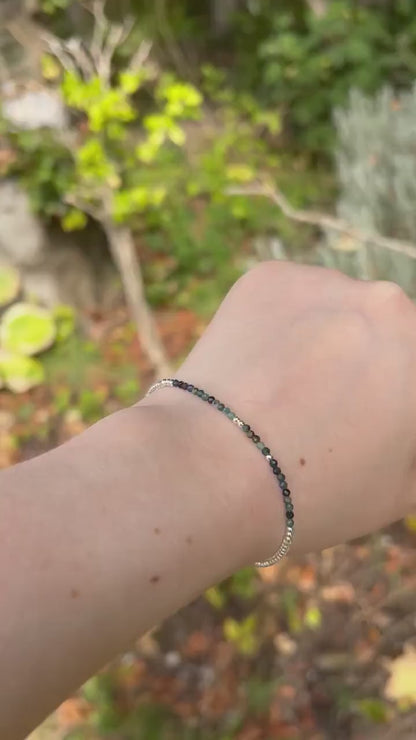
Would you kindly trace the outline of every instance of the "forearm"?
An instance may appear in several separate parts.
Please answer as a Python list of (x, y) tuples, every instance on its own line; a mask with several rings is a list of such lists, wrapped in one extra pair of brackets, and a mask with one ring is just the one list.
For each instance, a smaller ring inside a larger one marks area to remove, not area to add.
[[(0, 502), (0, 656), (2, 671), (0, 698), (0, 738), (20, 738), (73, 689), (147, 629), (241, 566), (272, 555), (284, 532), (284, 506), (264, 455), (244, 438), (244, 433), (215, 409), (177, 388), (168, 388), (131, 409), (107, 419), (60, 449), (2, 474)], [(236, 285), (181, 369), (181, 377), (222, 399), (259, 433), (283, 467), (293, 494), (296, 527), (293, 547), (295, 554), (320, 549), (359, 536), (403, 516), (416, 502), (415, 451), (416, 394), (414, 389), (416, 318), (414, 306), (395, 286), (363, 284), (321, 270), (274, 263), (257, 268)]]
[[(247, 479), (236, 484), (231, 465), (236, 432), (221, 419), (207, 422), (197, 405), (191, 417), (184, 406), (175, 409), (171, 424), (167, 410), (157, 407), (134, 408), (108, 418), (78, 438), (51, 453), (3, 473), (0, 501), (0, 591), (2, 595), (0, 634), (2, 685), (0, 693), (0, 738), (21, 738), (84, 680), (130, 644), (139, 635), (200, 593), (203, 589), (259, 555), (259, 531), (256, 538), (254, 506)], [(225, 444), (217, 445), (218, 434), (223, 435)]]

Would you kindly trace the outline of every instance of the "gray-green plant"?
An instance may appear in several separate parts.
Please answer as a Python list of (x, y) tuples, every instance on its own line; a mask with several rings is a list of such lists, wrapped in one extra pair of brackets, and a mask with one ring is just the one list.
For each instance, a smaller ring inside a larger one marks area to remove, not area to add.
[[(416, 244), (416, 148), (415, 144), (416, 84), (410, 91), (397, 94), (388, 86), (375, 96), (367, 96), (358, 91), (351, 91), (347, 108), (337, 110), (334, 117), (337, 136), (336, 163), (339, 185), (338, 215), (341, 219), (365, 232), (406, 240)], [(416, 296), (416, 261), (404, 254), (395, 253), (381, 247), (371, 246), (350, 238), (329, 235), (329, 247), (321, 251), (321, 257), (326, 264), (334, 265), (356, 276), (369, 279), (391, 279), (397, 282), (411, 294)]]

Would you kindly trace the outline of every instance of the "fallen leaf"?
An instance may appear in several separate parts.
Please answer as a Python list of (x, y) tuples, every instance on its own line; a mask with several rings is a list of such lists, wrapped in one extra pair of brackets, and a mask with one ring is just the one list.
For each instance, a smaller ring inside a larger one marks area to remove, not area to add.
[(60, 725), (66, 728), (72, 728), (84, 722), (91, 710), (90, 706), (88, 704), (84, 699), (75, 697), (67, 700), (57, 709), (57, 717)]
[(210, 647), (211, 642), (208, 637), (204, 632), (200, 631), (194, 631), (189, 637), (183, 649), (183, 653), (186, 657), (191, 658), (197, 657), (203, 655), (207, 653)]
[(405, 702), (416, 706), (416, 648), (408, 644), (401, 655), (390, 663), (390, 677), (387, 682), (385, 687), (384, 694), (386, 698), (399, 703)]
[(278, 580), (281, 567), (279, 563), (274, 565), (267, 568), (259, 568), (258, 573), (261, 580), (266, 583), (276, 583)]
[(274, 637), (273, 643), (278, 653), (282, 655), (289, 656), (293, 655), (297, 649), (297, 643), (286, 633), (279, 633)]
[(347, 604), (351, 604), (355, 598), (355, 591), (351, 583), (345, 582), (324, 587), (321, 592), (321, 595), (324, 600), (328, 602), (334, 602)]

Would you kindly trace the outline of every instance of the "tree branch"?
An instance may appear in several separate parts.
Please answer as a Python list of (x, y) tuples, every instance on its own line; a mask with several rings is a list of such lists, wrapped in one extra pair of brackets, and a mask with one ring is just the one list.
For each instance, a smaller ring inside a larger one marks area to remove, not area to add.
[(323, 230), (327, 229), (336, 233), (346, 235), (359, 242), (370, 244), (416, 259), (416, 247), (413, 243), (403, 240), (396, 239), (358, 229), (338, 218), (321, 212), (310, 210), (306, 211), (294, 208), (283, 193), (277, 187), (258, 182), (251, 185), (227, 189), (228, 194), (233, 195), (258, 196), (267, 198), (277, 205), (286, 217), (296, 222), (314, 226)]

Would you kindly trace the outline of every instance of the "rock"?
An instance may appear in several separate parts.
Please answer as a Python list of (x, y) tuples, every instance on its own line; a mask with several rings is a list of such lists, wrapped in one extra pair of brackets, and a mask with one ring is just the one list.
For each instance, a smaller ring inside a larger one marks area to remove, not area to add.
[(4, 260), (18, 268), (35, 265), (43, 258), (47, 242), (46, 231), (32, 211), (28, 196), (14, 180), (6, 180), (0, 183), (0, 255)]
[(2, 104), (2, 113), (7, 122), (17, 128), (25, 130), (34, 130), (45, 127), (60, 130), (65, 129), (68, 123), (66, 110), (59, 92), (39, 86), (39, 89), (28, 89), (9, 97), (4, 96)]
[(0, 183), (0, 263), (16, 268), (20, 272), (23, 289), (27, 294), (49, 307), (65, 303), (82, 310), (112, 305), (116, 294), (114, 277), (116, 273), (111, 261), (103, 233), (96, 225), (89, 225), (84, 231), (65, 234), (57, 225), (45, 227), (32, 211), (28, 196), (16, 182), (11, 179)]

